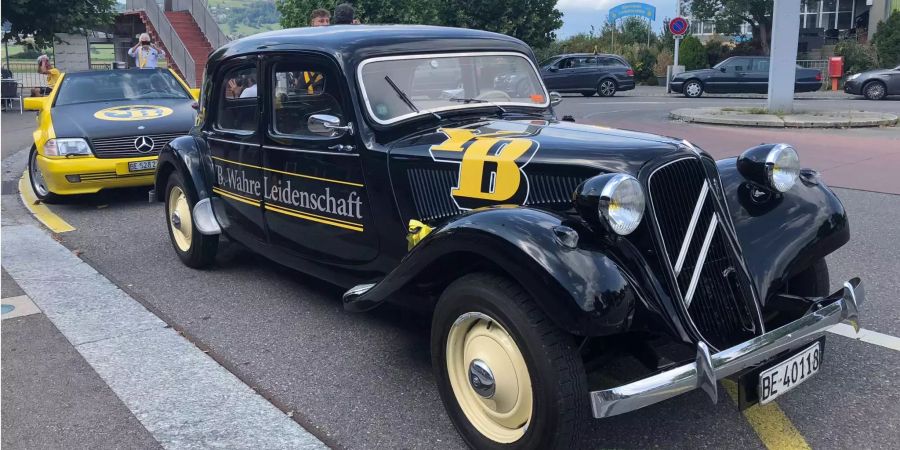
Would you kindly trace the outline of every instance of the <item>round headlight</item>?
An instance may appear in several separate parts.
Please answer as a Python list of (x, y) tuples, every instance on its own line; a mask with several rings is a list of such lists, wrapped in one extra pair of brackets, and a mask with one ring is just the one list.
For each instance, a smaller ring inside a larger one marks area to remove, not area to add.
[(791, 189), (797, 181), (800, 170), (799, 158), (795, 149), (789, 145), (783, 144), (773, 146), (766, 158), (766, 171), (769, 183), (773, 188), (781, 192), (785, 192)]
[(623, 174), (616, 174), (603, 187), (598, 204), (599, 214), (606, 220), (613, 231), (620, 235), (627, 235), (634, 231), (640, 223), (644, 212), (645, 204), (645, 197), (641, 186), (637, 179), (629, 175)]

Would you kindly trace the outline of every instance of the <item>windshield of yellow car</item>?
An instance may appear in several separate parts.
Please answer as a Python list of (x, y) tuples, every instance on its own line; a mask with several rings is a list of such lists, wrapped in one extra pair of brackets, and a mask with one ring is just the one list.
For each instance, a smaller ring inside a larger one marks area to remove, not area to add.
[(128, 100), (167, 99), (191, 99), (190, 95), (172, 74), (168, 70), (160, 69), (153, 70), (145, 69), (121, 70), (71, 73), (65, 76), (60, 86), (55, 102), (55, 106), (60, 106), (83, 103)]
[(545, 108), (550, 105), (548, 95), (532, 61), (522, 53), (479, 53), (429, 54), (376, 58), (363, 61), (358, 67), (358, 78), (369, 115), (379, 124), (389, 124), (420, 115), (438, 113), (442, 111), (491, 106), (495, 109), (519, 106), (535, 108)]

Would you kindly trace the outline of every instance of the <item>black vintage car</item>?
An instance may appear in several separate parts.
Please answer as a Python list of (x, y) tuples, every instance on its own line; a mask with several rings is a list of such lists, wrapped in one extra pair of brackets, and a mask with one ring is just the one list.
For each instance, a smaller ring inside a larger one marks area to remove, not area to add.
[(540, 74), (547, 88), (562, 93), (580, 93), (585, 96), (591, 96), (595, 94), (605, 97), (613, 96), (618, 91), (625, 91), (635, 89), (634, 71), (625, 59), (618, 55), (606, 54), (567, 54), (551, 57), (540, 64)]
[[(588, 416), (600, 418), (626, 413), (697, 388), (717, 400), (717, 381), (729, 376), (739, 381), (742, 403), (768, 402), (814, 375), (822, 363), (825, 329), (844, 320), (857, 327), (857, 306), (865, 296), (859, 279), (850, 280), (830, 295), (826, 256), (849, 241), (848, 220), (841, 203), (813, 170), (801, 169), (795, 149), (785, 144), (766, 144), (746, 150), (739, 157), (717, 161), (685, 140), (557, 121), (552, 108), (559, 99), (542, 85), (530, 48), (519, 40), (487, 32), (435, 26), (360, 26), (280, 30), (237, 40), (215, 51), (208, 61), (197, 127), (164, 147), (156, 174), (155, 199), (165, 202), (165, 218), (176, 255), (190, 267), (210, 266), (222, 235), (282, 264), (345, 287), (344, 307), (362, 312), (390, 302), (420, 311), (431, 324), (431, 348), (435, 379), (450, 418), (468, 444), (476, 448), (568, 448), (578, 443)], [(458, 78), (446, 77), (452, 96), (435, 98), (415, 90), (416, 73), (423, 67), (459, 67)], [(499, 68), (528, 75), (528, 85), (518, 94), (494, 89)], [(255, 93), (236, 92), (231, 79), (258, 79)]]
[[(729, 58), (720, 62), (712, 68), (682, 72), (674, 76), (669, 84), (671, 91), (693, 98), (700, 97), (704, 92), (713, 93), (768, 93), (768, 82), (770, 61), (768, 57), (739, 56)], [(795, 92), (810, 92), (820, 90), (822, 83), (822, 72), (816, 69), (804, 68), (797, 66), (795, 76)]]
[(900, 65), (892, 69), (877, 69), (849, 75), (844, 83), (844, 91), (851, 94), (858, 95), (863, 95), (866, 99), (873, 100), (880, 100), (889, 95), (900, 95)]

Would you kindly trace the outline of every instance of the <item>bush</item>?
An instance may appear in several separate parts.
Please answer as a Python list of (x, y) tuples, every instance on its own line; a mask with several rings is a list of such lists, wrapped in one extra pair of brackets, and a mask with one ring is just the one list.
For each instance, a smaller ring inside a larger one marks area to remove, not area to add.
[(705, 68), (707, 67), (707, 61), (706, 50), (700, 40), (693, 36), (687, 36), (681, 42), (679, 50), (679, 61), (680, 65), (684, 65), (686, 70), (693, 70)]
[(876, 31), (873, 36), (873, 45), (877, 51), (877, 57), (880, 67), (893, 68), (900, 64), (900, 11), (894, 11), (886, 21), (879, 22)]
[(657, 56), (656, 61), (653, 72), (655, 76), (660, 77), (665, 77), (667, 70), (667, 66), (673, 65), (674, 59), (672, 51), (666, 49), (662, 49)]
[(877, 67), (875, 52), (870, 46), (862, 44), (852, 40), (846, 40), (838, 43), (835, 48), (835, 54), (844, 57), (844, 67), (845, 73), (849, 74), (856, 73), (872, 69)]
[(706, 51), (706, 62), (709, 67), (711, 67), (728, 57), (731, 51), (731, 47), (727, 45), (721, 40), (713, 38), (708, 41), (705, 45)]

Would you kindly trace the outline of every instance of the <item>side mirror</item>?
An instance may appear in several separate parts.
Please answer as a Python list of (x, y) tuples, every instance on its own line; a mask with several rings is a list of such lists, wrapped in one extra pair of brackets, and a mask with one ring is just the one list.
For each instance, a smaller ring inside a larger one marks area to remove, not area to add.
[(49, 99), (49, 97), (27, 97), (23, 99), (23, 109), (28, 110), (38, 111), (42, 110)]
[(550, 105), (554, 107), (558, 105), (562, 102), (562, 98), (560, 93), (553, 91), (549, 93), (550, 101)]
[(726, 67), (720, 67), (720, 69), (719, 70), (724, 73), (725, 71), (726, 73)]
[(555, 66), (549, 66), (548, 69), (548, 71), (553, 72), (557, 72), (558, 70), (559, 69)]
[(201, 88), (191, 88), (189, 91), (194, 100), (195, 100), (199, 101), (201, 92)]
[(354, 132), (352, 122), (342, 127), (340, 124), (340, 119), (334, 116), (325, 114), (314, 114), (309, 117), (307, 123), (308, 129), (313, 133), (324, 136), (333, 137), (338, 136), (340, 131), (347, 131), (351, 136)]

